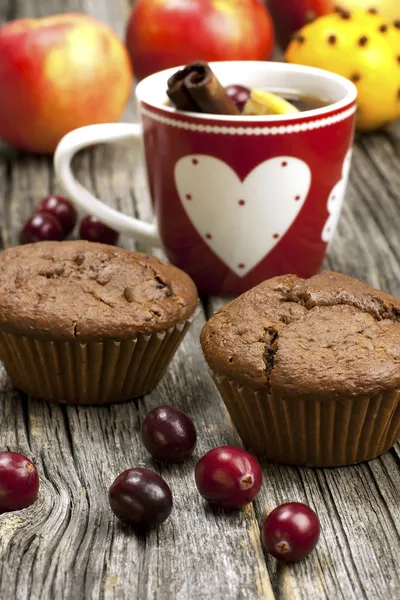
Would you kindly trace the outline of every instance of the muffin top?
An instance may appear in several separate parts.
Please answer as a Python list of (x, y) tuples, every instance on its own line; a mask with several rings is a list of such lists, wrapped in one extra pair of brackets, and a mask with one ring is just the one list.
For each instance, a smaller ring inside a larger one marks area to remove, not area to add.
[(331, 396), (371, 395), (380, 391), (400, 388), (400, 300), (350, 277), (337, 273), (325, 271), (309, 279), (302, 279), (292, 275), (277, 277), (264, 282), (220, 309), (202, 329), (201, 342), (209, 366), (218, 375), (225, 375), (239, 384), (256, 390), (263, 389), (288, 396), (326, 397)]
[(69, 340), (92, 341), (108, 338), (120, 340), (134, 336), (138, 333), (151, 333), (164, 330), (189, 317), (195, 310), (197, 303), (197, 291), (191, 279), (179, 269), (154, 257), (116, 247), (82, 241), (66, 241), (62, 242), (43, 242), (10, 248), (0, 254), (0, 331), (51, 340)]

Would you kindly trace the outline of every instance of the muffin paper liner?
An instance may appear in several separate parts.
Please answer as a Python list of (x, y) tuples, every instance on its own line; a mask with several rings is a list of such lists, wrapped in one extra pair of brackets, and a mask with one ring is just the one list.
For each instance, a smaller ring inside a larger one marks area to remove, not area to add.
[(368, 397), (333, 397), (317, 401), (312, 399), (288, 398), (273, 393), (269, 394), (264, 390), (256, 391), (239, 385), (226, 377), (210, 373), (222, 397), (237, 430), (245, 444), (258, 454), (262, 455), (273, 461), (295, 465), (329, 467), (347, 465), (372, 459), (387, 451), (395, 444), (400, 435), (400, 390), (387, 391)]
[(77, 341), (65, 342), (49, 341), (0, 332), (0, 357), (14, 385), (26, 393), (52, 402), (70, 404), (103, 404), (116, 403), (143, 395), (154, 389), (161, 379), (181, 342), (198, 313), (197, 309), (188, 320), (179, 323), (165, 331), (148, 335), (140, 334), (135, 338), (118, 341), (108, 340), (84, 343)]

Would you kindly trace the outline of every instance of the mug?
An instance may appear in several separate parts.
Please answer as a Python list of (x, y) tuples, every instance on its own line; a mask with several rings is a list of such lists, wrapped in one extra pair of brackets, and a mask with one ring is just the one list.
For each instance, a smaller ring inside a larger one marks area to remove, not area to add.
[[(166, 93), (167, 81), (177, 68), (156, 73), (141, 81), (135, 90), (141, 124), (103, 124), (84, 127), (68, 133), (60, 142), (55, 152), (55, 170), (64, 191), (76, 204), (114, 229), (131, 234), (140, 242), (163, 247), (170, 261), (192, 277), (201, 292), (222, 295), (237, 295), (271, 277), (288, 273), (308, 278), (318, 272), (324, 260), (327, 246), (333, 235), (340, 215), (350, 168), (352, 142), (354, 135), (357, 90), (349, 80), (324, 70), (303, 66), (271, 62), (234, 61), (211, 63), (211, 67), (223, 85), (238, 83), (251, 88), (263, 88), (277, 93), (321, 98), (331, 103), (320, 108), (294, 114), (259, 116), (231, 116), (182, 112), (169, 105)], [(91, 144), (128, 140), (143, 141), (149, 188), (157, 224), (149, 224), (121, 213), (100, 201), (76, 181), (71, 170), (71, 159), (76, 152)]]

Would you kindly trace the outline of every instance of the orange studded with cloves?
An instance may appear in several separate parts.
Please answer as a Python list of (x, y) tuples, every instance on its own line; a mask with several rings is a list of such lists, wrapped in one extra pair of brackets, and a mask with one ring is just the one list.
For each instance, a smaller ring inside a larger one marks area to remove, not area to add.
[(338, 10), (337, 12), (321, 17), (301, 29), (292, 40), (286, 52), (285, 58), (288, 62), (318, 67), (337, 73), (349, 79), (358, 87), (358, 105), (357, 128), (362, 131), (370, 131), (375, 130), (400, 117), (400, 23), (393, 21), (389, 22), (373, 12), (367, 11), (348, 11)]

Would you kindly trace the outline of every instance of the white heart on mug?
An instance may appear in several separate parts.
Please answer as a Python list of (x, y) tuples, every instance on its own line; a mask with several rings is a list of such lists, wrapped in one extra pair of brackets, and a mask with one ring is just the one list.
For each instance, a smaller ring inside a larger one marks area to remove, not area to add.
[(208, 155), (192, 154), (179, 159), (175, 167), (175, 182), (181, 202), (191, 222), (206, 243), (221, 260), (235, 273), (240, 277), (246, 276), (271, 251), (290, 228), (301, 210), (307, 197), (311, 184), (311, 172), (309, 166), (303, 161), (291, 156), (282, 156), (267, 160), (259, 165), (242, 181), (231, 167), (220, 159)]
[(337, 227), (345, 197), (345, 193), (349, 177), (351, 164), (352, 150), (349, 150), (346, 155), (342, 169), (342, 176), (339, 182), (333, 188), (329, 196), (327, 206), (329, 216), (324, 226), (322, 233), (322, 240), (327, 243), (331, 242)]

